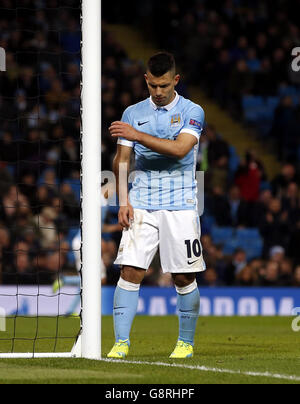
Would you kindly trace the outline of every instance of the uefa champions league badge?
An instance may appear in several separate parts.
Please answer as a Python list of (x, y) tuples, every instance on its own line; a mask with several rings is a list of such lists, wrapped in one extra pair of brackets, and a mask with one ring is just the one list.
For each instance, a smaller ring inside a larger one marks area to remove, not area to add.
[(192, 126), (194, 126), (198, 128), (198, 129), (202, 129), (202, 123), (194, 119), (191, 119), (189, 124)]
[(180, 126), (182, 121), (181, 114), (176, 114), (171, 116), (171, 127), (174, 128), (178, 127)]

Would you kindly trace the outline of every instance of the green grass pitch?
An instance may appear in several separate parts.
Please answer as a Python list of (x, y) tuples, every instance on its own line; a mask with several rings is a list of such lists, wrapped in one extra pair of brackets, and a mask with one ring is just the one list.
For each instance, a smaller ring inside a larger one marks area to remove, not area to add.
[[(292, 318), (249, 317), (245, 318), (233, 317), (224, 318), (216, 317), (200, 317), (198, 324), (194, 359), (173, 361), (167, 358), (175, 346), (178, 329), (176, 316), (162, 317), (148, 317), (138, 316), (133, 325), (130, 354), (124, 362), (89, 361), (82, 359), (0, 359), (0, 384), (12, 383), (71, 384), (89, 383), (110, 384), (213, 384), (231, 383), (254, 384), (300, 383), (300, 362), (299, 341), (300, 333), (293, 332), (291, 328)], [(70, 351), (79, 326), (79, 320), (70, 318), (50, 319), (24, 319), (8, 320), (6, 333), (0, 332), (0, 352), (8, 352), (11, 348), (11, 341), (4, 341), (5, 338), (17, 337), (22, 339), (15, 341), (14, 351), (25, 352), (32, 351), (33, 345), (29, 338), (38, 337), (35, 346), (37, 352), (52, 352), (55, 348), (58, 353)], [(113, 345), (113, 326), (112, 317), (104, 317), (102, 322), (103, 338), (103, 358)], [(56, 335), (65, 338), (54, 341)], [(164, 365), (157, 365), (158, 361)], [(286, 376), (291, 376), (290, 381)]]

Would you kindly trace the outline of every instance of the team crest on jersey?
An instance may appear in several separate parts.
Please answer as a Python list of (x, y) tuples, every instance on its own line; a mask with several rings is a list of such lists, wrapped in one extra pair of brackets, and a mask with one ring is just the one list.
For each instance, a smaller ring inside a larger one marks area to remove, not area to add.
[(181, 114), (175, 114), (177, 115), (172, 115), (171, 118), (171, 127), (177, 127), (181, 125), (182, 117), (181, 119)]

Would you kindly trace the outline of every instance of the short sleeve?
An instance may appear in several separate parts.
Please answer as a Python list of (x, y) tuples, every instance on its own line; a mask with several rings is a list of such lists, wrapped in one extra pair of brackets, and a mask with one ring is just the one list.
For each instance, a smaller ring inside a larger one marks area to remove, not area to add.
[[(134, 147), (134, 143), (125, 139), (121, 138), (119, 138), (117, 143), (120, 145), (129, 147), (133, 148)], [(121, 121), (129, 124), (132, 125), (129, 112), (129, 108), (127, 108), (123, 114)]]
[(180, 133), (186, 133), (190, 134), (194, 136), (199, 140), (204, 126), (205, 116), (204, 110), (198, 105), (195, 105), (187, 111), (185, 118), (185, 123), (183, 128), (182, 128)]

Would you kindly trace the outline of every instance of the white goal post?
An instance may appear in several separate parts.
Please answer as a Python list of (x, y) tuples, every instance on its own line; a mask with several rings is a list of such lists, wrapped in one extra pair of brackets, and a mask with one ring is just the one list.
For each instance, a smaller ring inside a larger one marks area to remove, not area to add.
[(97, 360), (101, 360), (101, 0), (82, 0), (82, 93), (81, 100), (82, 106), (81, 110), (82, 118), (82, 146), (81, 150), (82, 166), (82, 214), (81, 218), (82, 238), (82, 294), (81, 333), (72, 351), (68, 353), (7, 353), (0, 354), (0, 359), (7, 358), (83, 358)]
[(82, 327), (81, 356), (88, 359), (101, 359), (101, 0), (82, 0), (82, 130), (83, 134), (82, 139), (82, 238), (83, 242), (82, 249)]

